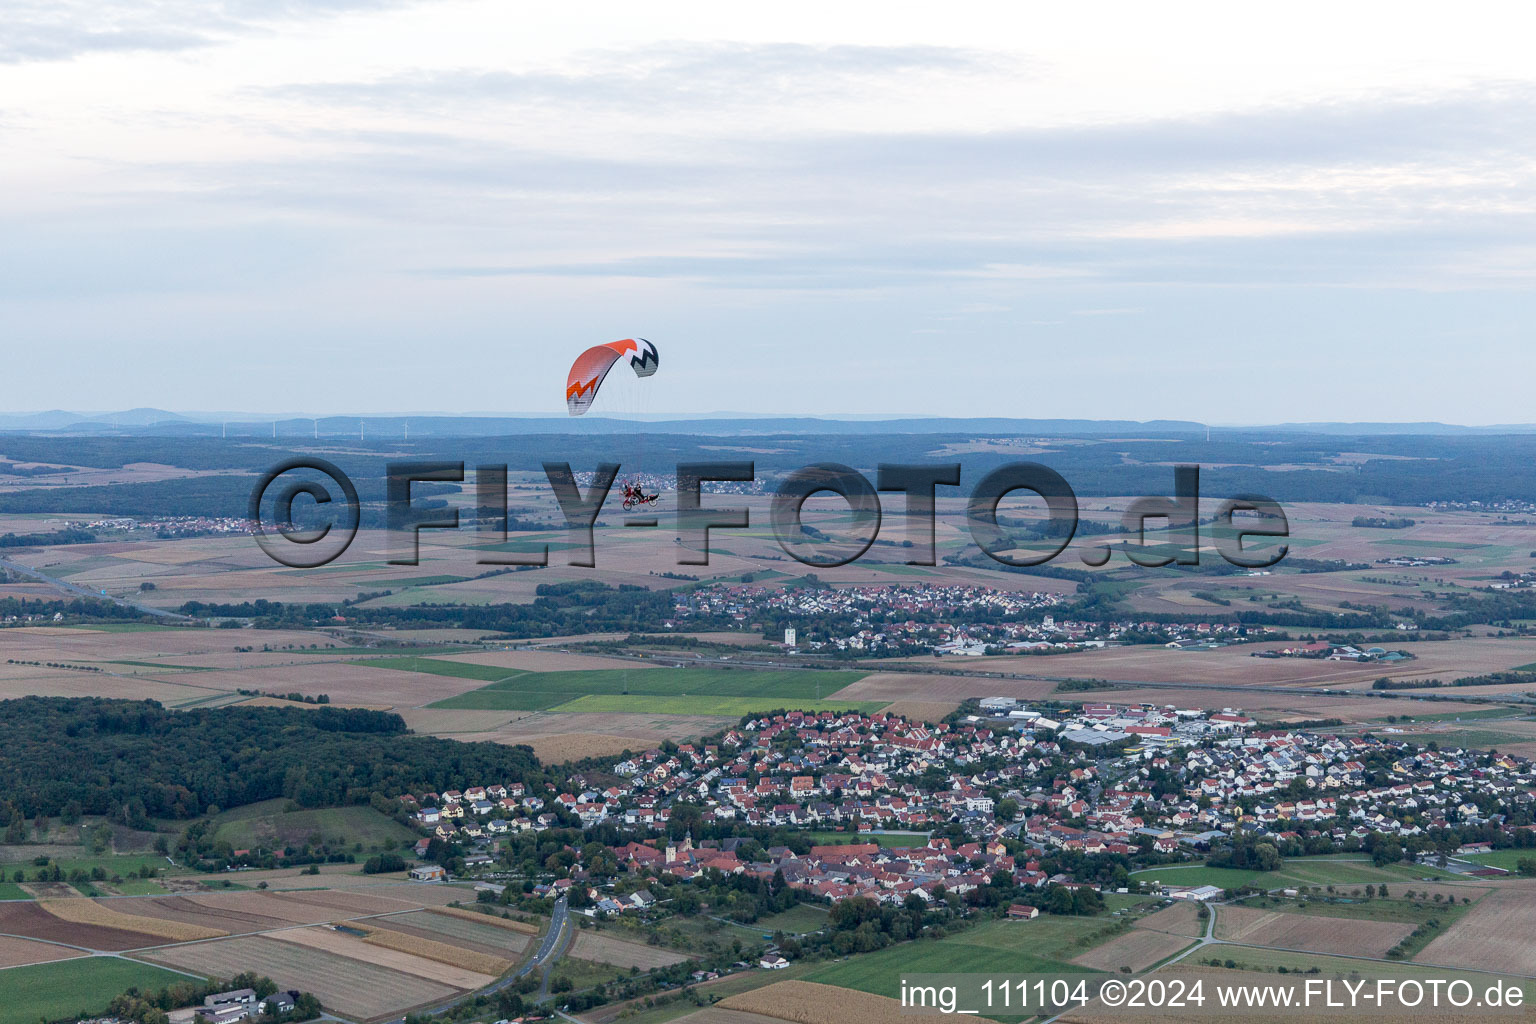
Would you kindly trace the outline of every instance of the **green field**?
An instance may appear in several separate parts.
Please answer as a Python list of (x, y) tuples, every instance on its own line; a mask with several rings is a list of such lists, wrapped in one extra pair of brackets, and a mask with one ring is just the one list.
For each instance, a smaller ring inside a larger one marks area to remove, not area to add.
[[(12, 881), (0, 882), (0, 900), (29, 900), (33, 898)], [(8, 871), (6, 877), (10, 876)]]
[(377, 668), (488, 681), (500, 681), (522, 674), (519, 670), (500, 667), (450, 661), (432, 658), (410, 656), (369, 659), (355, 664), (371, 669)]
[(1237, 888), (1247, 885), (1257, 885), (1272, 888), (1288, 884), (1289, 879), (1279, 878), (1280, 872), (1270, 872), (1208, 867), (1203, 864), (1185, 865), (1164, 865), (1133, 872), (1130, 878), (1139, 882), (1150, 882), (1155, 879), (1165, 885), (1188, 886), (1212, 885), (1225, 889)]
[[(1397, 716), (1399, 723), (1408, 722), (1424, 722), (1495, 719), (1527, 720), (1528, 716), (1520, 710), (1506, 707), (1497, 707), (1455, 712), (1447, 712), (1428, 714), (1413, 714)], [(1376, 722), (1386, 722), (1385, 718), (1372, 720)]]
[(235, 849), (269, 848), (301, 844), (312, 836), (331, 842), (338, 839), (347, 847), (361, 842), (366, 851), (387, 843), (393, 848), (403, 841), (414, 842), (418, 835), (370, 807), (354, 806), (305, 810), (285, 811), (288, 800), (276, 799), (234, 809), (219, 815), (216, 821), (215, 841), (228, 842)]
[[(431, 707), (486, 710), (541, 710), (591, 696), (700, 698), (767, 698), (769, 708), (802, 707), (805, 700), (820, 701), (863, 677), (865, 673), (853, 671), (639, 668), (556, 672), (530, 672), (503, 676), (488, 686), (439, 701)], [(661, 712), (666, 713), (732, 714), (732, 712)], [(390, 659), (402, 662), (414, 659)], [(639, 711), (656, 710), (654, 706)]]
[(370, 581), (370, 587), (379, 587), (383, 588), (433, 586), (464, 582), (468, 581), (470, 577), (454, 575), (431, 575), (423, 576), (382, 580), (375, 582)]
[[(188, 869), (172, 865), (162, 856), (154, 853), (89, 856), (82, 847), (82, 856), (54, 856), (50, 863), (56, 863), (66, 875), (77, 869), (90, 872), (99, 866), (109, 877), (119, 875), (125, 878), (138, 873), (145, 866), (162, 873), (174, 875), (189, 873)], [(37, 870), (29, 858), (26, 862), (9, 863), (2, 865), (7, 877), (18, 867), (26, 870), (29, 880)]]
[(589, 695), (558, 705), (550, 710), (562, 713), (606, 713), (684, 715), (704, 715), (730, 717), (764, 714), (783, 709), (811, 712), (830, 711), (855, 711), (872, 714), (887, 706), (889, 702), (877, 701), (830, 701), (826, 700), (740, 697), (681, 697), (602, 695)]
[(1458, 748), (1475, 749), (1487, 752), (1513, 744), (1528, 743), (1531, 737), (1488, 729), (1456, 729), (1442, 733), (1431, 733), (1413, 738), (1426, 742), (1432, 740), (1443, 750)]
[(186, 976), (146, 964), (113, 957), (97, 956), (0, 970), (0, 1024), (36, 1024), (40, 1020), (53, 1020), (75, 1014), (83, 1017), (100, 1013), (114, 997), (134, 987), (144, 990), (157, 990), (179, 981), (188, 980)]
[(1518, 861), (1522, 859), (1536, 859), (1536, 849), (1507, 848), (1491, 851), (1487, 853), (1468, 855), (1465, 860), (1479, 864), (1506, 869), (1512, 872), (1516, 870)]
[(780, 913), (761, 918), (757, 921), (744, 927), (763, 933), (783, 932), (791, 934), (802, 934), (818, 930), (827, 925), (829, 920), (829, 915), (826, 909), (810, 904), (798, 904)]
[(1110, 918), (1042, 917), (1030, 922), (991, 921), (936, 941), (910, 942), (814, 968), (803, 977), (807, 980), (893, 997), (903, 974), (937, 973), (983, 973), (1006, 974), (1035, 973), (1092, 973), (1086, 968), (1069, 963), (1071, 959), (1111, 937), (1094, 935), (1112, 926)]

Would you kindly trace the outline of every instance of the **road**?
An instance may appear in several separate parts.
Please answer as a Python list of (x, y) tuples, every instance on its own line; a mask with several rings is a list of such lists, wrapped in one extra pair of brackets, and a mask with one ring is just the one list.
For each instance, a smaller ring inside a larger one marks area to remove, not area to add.
[(105, 600), (153, 616), (180, 621), (191, 621), (189, 617), (178, 613), (107, 595), (98, 590), (89, 589), (48, 574), (10, 559), (0, 557), (0, 567), (30, 578), (46, 583), (70, 595), (98, 600)]
[[(551, 966), (563, 954), (568, 922), (568, 900), (562, 896), (554, 905), (549, 929), (545, 935), (535, 956), (521, 967), (482, 989), (462, 995), (440, 1005), (413, 1011), (417, 1015), (427, 1016), (445, 1013), (466, 1000), (480, 996), (494, 995), (513, 985), (533, 971)], [(548, 985), (548, 969), (542, 979), (540, 993), (546, 992)], [(405, 1016), (385, 1022), (385, 1024), (404, 1024)]]

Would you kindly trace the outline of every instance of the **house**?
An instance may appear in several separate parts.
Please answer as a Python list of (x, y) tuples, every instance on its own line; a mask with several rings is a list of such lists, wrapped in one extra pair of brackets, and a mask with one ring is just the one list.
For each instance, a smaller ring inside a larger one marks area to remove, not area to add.
[(1007, 919), (1024, 921), (1036, 919), (1039, 915), (1038, 907), (1025, 904), (1011, 904), (1007, 912)]
[(761, 958), (759, 964), (760, 968), (767, 970), (775, 970), (787, 968), (788, 962), (784, 957), (774, 954), (767, 954)]
[(446, 879), (447, 873), (441, 866), (433, 864), (419, 865), (410, 869), (409, 876), (413, 881), (441, 881)]
[(275, 1015), (292, 1012), (296, 1007), (297, 1000), (300, 993), (296, 990), (275, 992), (260, 1003), (260, 1011), (265, 1014)]

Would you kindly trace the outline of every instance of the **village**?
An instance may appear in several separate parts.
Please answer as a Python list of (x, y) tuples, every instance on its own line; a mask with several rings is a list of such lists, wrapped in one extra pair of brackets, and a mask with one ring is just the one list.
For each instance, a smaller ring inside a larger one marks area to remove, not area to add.
[[(1207, 710), (1110, 703), (1029, 706), (1012, 698), (993, 696), (943, 724), (929, 725), (885, 714), (791, 712), (751, 719), (707, 742), (651, 750), (569, 778), (569, 790), (543, 798), (501, 784), (403, 797), (428, 835), (417, 847), (422, 854), (435, 838), (477, 851), (465, 858), (466, 870), (494, 870), (497, 835), (557, 827), (613, 825), (627, 840), (609, 847), (619, 871), (641, 881), (619, 886), (576, 863), (568, 877), (541, 881), (531, 891), (558, 894), (585, 887), (589, 914), (620, 914), (647, 909), (642, 880), (667, 876), (678, 881), (743, 875), (781, 882), (833, 903), (858, 895), (882, 903), (927, 902), (1005, 882), (1016, 890), (1128, 889), (1128, 869), (1204, 858), (1224, 846), (1264, 841), (1288, 857), (1360, 850), (1374, 856), (1435, 858), (1536, 841), (1529, 825), (1505, 829), (1506, 808), (1526, 812), (1536, 799), (1536, 768), (1524, 758), (1418, 747), (1390, 738), (1264, 727), (1238, 709)], [(776, 829), (813, 833), (817, 840), (801, 852), (754, 839)], [(1221, 892), (1208, 886), (1160, 886), (1160, 895), (1204, 900)], [(700, 839), (669, 827), (681, 810), (699, 829), (724, 838)]]
[(744, 628), (748, 623), (766, 620), (786, 623), (783, 646), (795, 651), (882, 657), (918, 654), (981, 656), (989, 654), (1065, 652), (1140, 643), (1158, 643), (1177, 648), (1216, 646), (1241, 640), (1264, 638), (1278, 630), (1232, 623), (1119, 620), (1105, 622), (1057, 621), (1051, 610), (1068, 603), (1060, 593), (1004, 590), (979, 586), (933, 585), (776, 588), (742, 584), (713, 584), (675, 593), (675, 619), (662, 624), (670, 630), (700, 617), (731, 622)]

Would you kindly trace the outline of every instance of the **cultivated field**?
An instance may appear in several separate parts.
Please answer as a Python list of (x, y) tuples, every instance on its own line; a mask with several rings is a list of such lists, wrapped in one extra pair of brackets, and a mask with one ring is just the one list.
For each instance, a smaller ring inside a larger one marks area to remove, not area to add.
[(1099, 970), (1118, 971), (1126, 967), (1134, 971), (1140, 971), (1178, 952), (1191, 944), (1193, 940), (1186, 936), (1144, 929), (1133, 929), (1075, 958), (1074, 963)]
[(1444, 933), (1430, 942), (1414, 959), (1419, 962), (1450, 965), (1531, 976), (1536, 974), (1536, 943), (1530, 940), (1536, 925), (1536, 887), (1526, 882), (1511, 882), (1496, 889), (1472, 907)]
[(1288, 949), (1363, 956), (1382, 957), (1413, 930), (1413, 925), (1398, 922), (1357, 920), (1268, 911), (1244, 907), (1221, 907), (1217, 915), (1216, 937), (1234, 942)]
[(40, 963), (72, 958), (85, 955), (82, 951), (50, 943), (4, 936), (0, 936), (0, 968), (6, 968), (29, 964)]
[(578, 931), (570, 953), (578, 958), (625, 968), (635, 967), (642, 971), (683, 962), (690, 958), (685, 955), (658, 947), (654, 947), (584, 930)]
[(66, 922), (141, 933), (172, 941), (190, 941), (221, 936), (228, 933), (219, 929), (122, 912), (101, 902), (79, 899), (45, 900), (37, 902), (40, 908)]
[(413, 912), (368, 920), (367, 926), (397, 931), (441, 942), (450, 942), (455, 946), (511, 960), (521, 955), (530, 942), (529, 936), (521, 932), (498, 928), (468, 920), (427, 912)]
[(361, 924), (358, 928), (367, 933), (362, 941), (372, 945), (422, 958), (494, 978), (511, 968), (513, 962), (505, 957), (415, 934), (383, 928), (370, 924)]
[(721, 1005), (706, 1008), (676, 1019), (677, 1024), (776, 1024), (781, 1019), (760, 1014), (723, 1008)]
[(719, 1003), (721, 1008), (746, 1012), (801, 1024), (883, 1024), (900, 1019), (905, 1012), (897, 999), (802, 981), (784, 981), (728, 997)]
[(157, 934), (68, 921), (45, 910), (34, 902), (0, 902), (0, 933), (67, 944), (91, 950), (119, 951), (161, 944), (167, 940)]
[(539, 929), (530, 923), (453, 906), (431, 907), (429, 914), (458, 918), (528, 935), (539, 934)]
[(1188, 901), (1177, 901), (1173, 905), (1133, 922), (1133, 928), (1162, 932), (1173, 935), (1191, 937), (1198, 937), (1204, 934), (1206, 922), (1200, 920), (1198, 916), (1199, 907)]
[[(169, 947), (140, 955), (145, 959), (209, 976), (229, 977), (248, 969), (271, 977), (279, 986), (313, 992), (327, 1007), (342, 1015), (362, 1020), (380, 1017), (449, 998), (460, 990), (416, 972), (406, 972), (306, 945), (258, 936), (250, 936)], [(434, 969), (440, 966), (423, 960)], [(359, 941), (357, 947), (370, 949)]]

